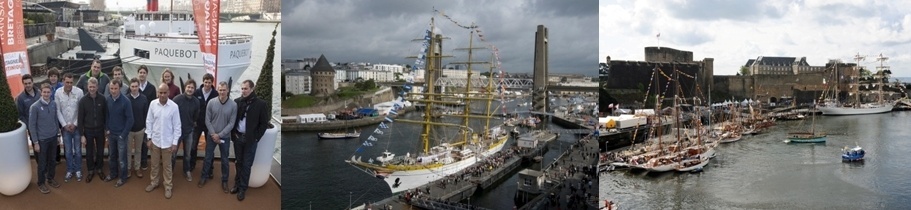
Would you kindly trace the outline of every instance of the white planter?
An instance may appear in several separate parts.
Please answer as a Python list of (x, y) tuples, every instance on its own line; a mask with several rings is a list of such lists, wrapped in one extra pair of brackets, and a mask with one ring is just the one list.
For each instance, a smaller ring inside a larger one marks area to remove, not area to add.
[(273, 124), (274, 128), (266, 130), (262, 138), (258, 144), (253, 164), (251, 168), (250, 180), (247, 187), (256, 188), (263, 186), (268, 180), (270, 176), (272, 161), (276, 146), (275, 145), (278, 136), (280, 125)]
[(0, 193), (7, 196), (11, 196), (16, 195), (24, 191), (29, 185), (31, 181), (32, 171), (31, 162), (29, 156), (29, 148), (26, 135), (26, 127), (23, 123), (19, 122), (20, 127), (13, 131), (5, 133), (0, 133), (0, 142), (4, 142), (0, 150), (0, 178)]

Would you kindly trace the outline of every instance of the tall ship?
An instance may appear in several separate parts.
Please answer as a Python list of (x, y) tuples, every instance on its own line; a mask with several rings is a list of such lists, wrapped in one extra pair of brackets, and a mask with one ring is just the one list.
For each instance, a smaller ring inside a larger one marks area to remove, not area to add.
[[(423, 145), (415, 151), (399, 155), (386, 151), (380, 156), (364, 161), (355, 154), (346, 162), (370, 175), (385, 181), (394, 195), (457, 173), (477, 163), (502, 150), (508, 138), (508, 133), (498, 126), (491, 127), (490, 123), (493, 113), (491, 106), (497, 92), (493, 86), (492, 77), (488, 77), (489, 81), (486, 87), (481, 87), (482, 91), (476, 93), (469, 91), (472, 87), (469, 79), (464, 92), (449, 89), (445, 94), (437, 89), (434, 79), (427, 79), (422, 93), (409, 93), (410, 100), (425, 104), (421, 120), (396, 119), (395, 123), (402, 122), (421, 125), (422, 132), (414, 142)], [(442, 57), (441, 42), (443, 37), (434, 33), (433, 17), (431, 19), (430, 30), (425, 31), (425, 53), (417, 58), (426, 58), (425, 66), (427, 78), (431, 78), (442, 73), (439, 63)], [(450, 99), (460, 93), (465, 95), (461, 98), (466, 105), (461, 113), (447, 114), (439, 112), (436, 107), (453, 103)], [(483, 63), (481, 62), (471, 62), (472, 44), (475, 35), (472, 30), (468, 49), (467, 75), (472, 75), (472, 63)], [(486, 102), (486, 108), (481, 115), (473, 115), (470, 109), (472, 102)], [(469, 126), (469, 119), (480, 119), (485, 122), (481, 129), (475, 129)], [(442, 122), (454, 118), (462, 120), (461, 124)], [(449, 116), (445, 118), (439, 118), (443, 115)]]
[[(849, 95), (855, 97), (851, 103), (844, 103), (833, 96), (825, 100), (823, 105), (817, 108), (825, 115), (852, 115), (875, 114), (889, 112), (893, 109), (895, 103), (887, 102), (883, 99), (883, 79), (886, 79), (891, 72), (888, 66), (882, 65), (888, 58), (881, 55), (877, 59), (880, 63), (875, 72), (872, 76), (874, 80), (873, 85), (877, 88), (875, 93), (878, 97), (876, 101), (865, 103), (861, 100), (859, 78), (850, 78), (851, 83), (850, 85), (851, 91)], [(859, 54), (854, 57), (858, 64), (854, 69), (856, 75), (860, 75), (859, 62), (865, 58)], [(837, 84), (835, 89), (837, 90)]]
[[(156, 9), (148, 9), (144, 11), (138, 11), (132, 15), (123, 17), (124, 31), (120, 41), (120, 56), (124, 66), (124, 73), (130, 78), (136, 77), (139, 66), (144, 65), (150, 69), (147, 79), (151, 81), (161, 81), (161, 72), (168, 67), (174, 74), (175, 84), (180, 85), (179, 81), (185, 81), (189, 78), (199, 81), (206, 72), (203, 60), (203, 54), (200, 48), (193, 11), (153, 11)], [(216, 81), (227, 81), (232, 85), (249, 66), (251, 58), (252, 36), (243, 34), (220, 33), (218, 39), (217, 72)]]

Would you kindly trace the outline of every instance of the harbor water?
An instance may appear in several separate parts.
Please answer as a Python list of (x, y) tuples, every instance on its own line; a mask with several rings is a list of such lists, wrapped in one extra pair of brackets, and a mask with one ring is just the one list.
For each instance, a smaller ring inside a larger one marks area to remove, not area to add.
[[(602, 206), (604, 200), (614, 201), (622, 209), (911, 209), (911, 179), (906, 178), (911, 172), (911, 147), (910, 112), (893, 112), (884, 114), (851, 116), (817, 116), (815, 130), (829, 133), (827, 142), (818, 144), (789, 144), (784, 142), (787, 132), (806, 131), (810, 127), (809, 122), (791, 121), (780, 121), (769, 132), (753, 136), (746, 136), (740, 141), (717, 147), (717, 156), (700, 174), (668, 173), (656, 175), (622, 169), (600, 174), (599, 192)], [(843, 163), (840, 158), (842, 147), (859, 145), (867, 151), (865, 161), (856, 163)]]
[[(287, 181), (283, 184), (282, 209), (342, 209), (359, 206), (367, 203), (379, 201), (392, 196), (389, 186), (384, 182), (344, 162), (354, 155), (359, 156), (364, 160), (375, 158), (387, 150), (399, 156), (409, 152), (414, 156), (421, 146), (418, 137), (421, 130), (420, 125), (397, 122), (389, 124), (389, 129), (384, 130), (384, 134), (372, 134), (378, 125), (373, 125), (359, 128), (362, 136), (358, 139), (334, 140), (319, 140), (316, 132), (284, 132), (281, 137), (288, 140), (282, 147), (288, 149), (283, 152), (290, 161), (283, 164), (283, 175)], [(473, 205), (493, 209), (512, 209), (515, 205), (513, 200), (517, 187), (517, 172), (489, 191), (477, 194), (468, 201)], [(544, 156), (545, 164), (549, 163), (579, 138), (564, 133)], [(364, 151), (359, 153), (355, 152), (371, 134), (378, 139), (373, 147), (365, 147)], [(514, 105), (528, 100), (516, 100), (507, 103), (506, 107), (510, 113), (516, 109), (528, 109), (527, 105), (522, 107)], [(420, 120), (422, 112), (411, 112), (398, 117), (405, 119)], [(471, 124), (476, 130), (484, 125), (482, 120), (472, 120)], [(454, 117), (447, 117), (442, 121), (456, 123), (462, 122)], [(491, 125), (503, 123), (502, 119), (491, 120)], [(509, 139), (507, 146), (515, 145), (515, 139)], [(446, 136), (454, 136), (455, 132), (444, 132)], [(549, 124), (553, 128), (559, 128), (557, 125)]]

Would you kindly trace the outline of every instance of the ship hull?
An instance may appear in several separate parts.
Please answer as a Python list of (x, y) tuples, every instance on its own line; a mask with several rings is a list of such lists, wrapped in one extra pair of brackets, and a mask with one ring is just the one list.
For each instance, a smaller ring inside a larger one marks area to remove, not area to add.
[[(154, 40), (154, 37), (126, 36), (121, 39), (120, 52), (125, 74), (130, 78), (134, 78), (139, 75), (137, 71), (140, 65), (146, 65), (150, 70), (146, 80), (157, 82), (161, 81), (161, 75), (165, 68), (169, 68), (174, 74), (175, 84), (180, 85), (180, 81), (186, 81), (190, 78), (196, 80), (197, 84), (201, 83), (202, 76), (206, 74), (197, 38), (182, 37), (178, 38), (162, 38), (163, 40)], [(249, 67), (252, 53), (251, 49), (252, 43), (248, 40), (249, 36), (242, 36), (243, 38), (220, 40), (218, 58), (218, 71), (216, 75), (216, 82), (229, 81), (229, 85), (238, 84), (242, 73)]]
[(889, 112), (893, 110), (893, 105), (884, 105), (886, 106), (871, 108), (861, 108), (839, 107), (821, 107), (817, 108), (822, 112), (823, 115), (855, 115), (872, 114), (876, 114)]
[[(443, 178), (450, 175), (455, 174), (473, 165), (483, 159), (475, 156), (438, 167), (430, 169), (407, 170), (387, 172), (383, 172), (371, 169), (364, 169), (369, 173), (378, 178), (382, 179), (390, 187), (392, 194), (397, 194)], [(498, 142), (486, 151), (482, 152), (482, 157), (487, 157), (496, 153), (502, 150), (509, 136), (501, 136)], [(351, 164), (356, 167), (363, 168), (357, 164)]]
[[(384, 178), (380, 177), (389, 185), (393, 194), (395, 194), (418, 187), (425, 184), (438, 180), (452, 174), (455, 174), (477, 163), (479, 158), (470, 158), (450, 164), (448, 164), (436, 169), (428, 169), (405, 171), (395, 171)], [(503, 142), (487, 151), (483, 153), (484, 157), (492, 155), (501, 150), (505, 144), (505, 140)], [(400, 182), (397, 186), (395, 182), (398, 179)]]

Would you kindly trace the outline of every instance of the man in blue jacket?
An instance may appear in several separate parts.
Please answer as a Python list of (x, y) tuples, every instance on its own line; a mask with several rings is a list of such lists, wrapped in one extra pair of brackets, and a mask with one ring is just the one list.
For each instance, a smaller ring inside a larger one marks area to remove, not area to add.
[(122, 82), (118, 79), (114, 79), (108, 86), (110, 95), (106, 97), (108, 113), (106, 123), (107, 132), (109, 137), (109, 155), (110, 173), (104, 179), (105, 183), (117, 178), (121, 178), (116, 182), (115, 187), (120, 187), (126, 182), (128, 173), (127, 166), (129, 163), (127, 160), (127, 137), (134, 121), (133, 111), (131, 107), (131, 102), (125, 97), (121, 93)]

